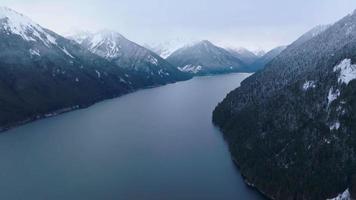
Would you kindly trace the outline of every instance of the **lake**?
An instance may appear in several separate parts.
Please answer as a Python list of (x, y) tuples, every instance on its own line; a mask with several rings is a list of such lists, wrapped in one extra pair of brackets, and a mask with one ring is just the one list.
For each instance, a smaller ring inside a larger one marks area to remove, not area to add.
[(114, 99), (101, 102), (88, 108), (33, 122), (0, 134), (0, 199), (15, 200), (107, 200), (115, 199), (154, 200), (259, 200), (264, 198), (245, 185), (237, 169), (231, 160), (227, 145), (219, 131), (213, 125), (211, 121), (213, 109), (226, 95), (230, 91), (238, 86), (250, 74), (229, 74), (227, 75), (199, 77), (186, 81), (151, 89), (142, 90)]

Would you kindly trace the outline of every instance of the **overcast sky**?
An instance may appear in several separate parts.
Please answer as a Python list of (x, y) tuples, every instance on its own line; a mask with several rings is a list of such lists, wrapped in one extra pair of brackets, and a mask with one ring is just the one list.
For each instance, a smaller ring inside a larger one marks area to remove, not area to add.
[(332, 23), (356, 9), (356, 0), (63, 0), (59, 1), (39, 0), (1, 0), (2, 4), (28, 16), (43, 26), (62, 34), (80, 30), (92, 30), (107, 29), (116, 30), (130, 39), (141, 44), (148, 43), (157, 43), (177, 38), (193, 40), (207, 39), (224, 46), (242, 46), (252, 49), (270, 49), (276, 46), (290, 43), (303, 33), (316, 25)]

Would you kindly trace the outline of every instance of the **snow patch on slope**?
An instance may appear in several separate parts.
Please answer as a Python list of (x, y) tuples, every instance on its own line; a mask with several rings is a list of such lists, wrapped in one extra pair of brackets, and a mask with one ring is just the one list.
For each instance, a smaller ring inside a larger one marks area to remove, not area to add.
[(337, 121), (335, 122), (329, 126), (329, 127), (331, 131), (334, 130), (338, 130), (340, 127), (340, 123), (341, 122)]
[(179, 67), (178, 69), (183, 72), (187, 72), (196, 74), (197, 73), (202, 70), (202, 66), (198, 65), (199, 66), (195, 66), (190, 64), (188, 65), (183, 66), (185, 67)]
[(98, 78), (101, 78), (101, 73), (97, 70), (95, 70), (96, 73)]
[(71, 55), (66, 49), (67, 48), (61, 48), (62, 51), (68, 56), (72, 58), (73, 58), (75, 57)]
[(150, 55), (148, 57), (149, 62), (152, 64), (157, 66), (158, 64), (158, 60), (154, 57)]
[(303, 85), (303, 90), (306, 91), (312, 88), (315, 88), (316, 86), (315, 81), (306, 81)]
[(344, 59), (344, 60), (340, 62), (341, 63), (334, 67), (333, 71), (339, 73), (338, 81), (340, 84), (345, 83), (347, 86), (349, 83), (349, 82), (355, 79), (356, 79), (356, 65), (351, 64), (351, 59)]
[(40, 56), (40, 54), (39, 50), (35, 49), (30, 49), (29, 52), (32, 56)]
[(338, 89), (334, 90), (333, 88), (330, 88), (328, 95), (328, 105), (329, 105), (334, 101), (340, 96), (340, 90)]
[(341, 194), (340, 193), (337, 197), (330, 199), (326, 199), (329, 200), (351, 200), (351, 196), (348, 188), (346, 191)]

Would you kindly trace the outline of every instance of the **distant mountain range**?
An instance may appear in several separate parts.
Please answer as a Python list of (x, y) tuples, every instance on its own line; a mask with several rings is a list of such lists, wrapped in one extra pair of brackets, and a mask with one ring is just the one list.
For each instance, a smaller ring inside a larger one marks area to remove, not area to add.
[(206, 40), (188, 45), (187, 45), (177, 50), (170, 55), (166, 60), (171, 63), (175, 66), (180, 70), (184, 72), (188, 72), (194, 75), (200, 75), (213, 74), (237, 72), (254, 72), (262, 69), (265, 65), (267, 63), (277, 56), (284, 50), (284, 47), (279, 47), (270, 51), (264, 55), (260, 57), (256, 55), (250, 51), (244, 48), (239, 48), (235, 49), (231, 48), (226, 48), (218, 47), (209, 41)]
[(230, 93), (215, 109), (213, 115), (213, 122), (221, 128), (228, 143), (234, 160), (239, 166), (241, 172), (248, 183), (272, 199), (323, 200), (329, 198), (350, 200), (356, 196), (356, 12), (345, 17), (333, 25), (319, 26), (311, 30), (286, 47), (278, 47), (268, 52), (252, 52), (246, 49), (223, 49), (206, 40), (187, 45), (177, 44), (148, 49), (133, 42), (116, 32), (112, 31), (86, 32), (66, 38), (41, 26), (27, 17), (9, 8), (0, 7), (0, 130), (4, 130), (13, 126), (79, 108), (85, 107), (102, 100), (115, 97), (140, 89), (189, 79), (193, 76), (238, 72), (256, 72), (244, 81), (240, 87)]
[(286, 46), (281, 46), (273, 49), (264, 54), (262, 55), (264, 56), (259, 57), (252, 62), (249, 66), (252, 71), (258, 71), (262, 69), (270, 62), (276, 57), (283, 51), (286, 49)]
[(140, 83), (142, 87), (147, 86), (160, 85), (188, 79), (191, 77), (187, 74), (182, 72), (155, 53), (127, 39), (117, 32), (104, 30), (106, 31), (100, 31), (96, 33), (87, 33), (76, 35), (69, 37), (79, 43), (86, 49), (95, 54), (111, 62), (113, 62), (120, 68), (127, 70), (140, 79), (135, 81)]
[(271, 61), (267, 64), (265, 68), (243, 81), (240, 87), (230, 93), (216, 108), (213, 115), (213, 120), (222, 130), (230, 146), (231, 152), (247, 182), (272, 199), (281, 200), (289, 199), (322, 200), (329, 198), (348, 200), (356, 198), (356, 96), (356, 12), (349, 15), (332, 25), (324, 26), (319, 26), (308, 32), (290, 45)]
[[(65, 38), (37, 24), (27, 17), (8, 8), (0, 7), (0, 92), (0, 126), (4, 128), (28, 121), (66, 111), (80, 107), (84, 107), (103, 99), (115, 97), (141, 88), (183, 80), (190, 79), (189, 75), (183, 73), (155, 54), (127, 40), (118, 34), (112, 33), (101, 33), (82, 40), (81, 45), (74, 41)], [(128, 50), (123, 53), (122, 49)]]
[(78, 108), (88, 106), (103, 99), (115, 97), (142, 88), (151, 87), (189, 79), (194, 75), (250, 71), (247, 63), (250, 55), (241, 52), (234, 54), (207, 41), (203, 41), (189, 46), (176, 44), (171, 46), (182, 47), (173, 53), (168, 59), (164, 59), (152, 51), (129, 40), (117, 32), (111, 31), (101, 31), (94, 33), (84, 32), (66, 38), (48, 29), (44, 28), (25, 16), (9, 8), (0, 7), (0, 91), (0, 127), (5, 128), (18, 124)]

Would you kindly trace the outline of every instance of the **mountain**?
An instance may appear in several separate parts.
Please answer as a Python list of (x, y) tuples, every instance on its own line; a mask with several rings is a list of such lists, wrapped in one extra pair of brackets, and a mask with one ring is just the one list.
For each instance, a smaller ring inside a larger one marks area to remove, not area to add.
[(133, 82), (133, 76), (127, 74), (127, 71), (118, 68), (114, 65), (86, 50), (76, 43), (40, 26), (27, 17), (8, 8), (0, 7), (0, 125), (1, 129), (20, 123), (28, 121), (77, 108), (86, 106), (106, 98), (110, 98), (124, 94), (138, 88)]
[(151, 50), (165, 59), (171, 55), (172, 53), (181, 48), (182, 48), (188, 44), (193, 43), (193, 42), (194, 41), (181, 38), (178, 38), (166, 41), (165, 41), (161, 43), (147, 44), (143, 46)]
[(250, 65), (250, 67), (256, 71), (263, 69), (267, 63), (268, 63), (276, 57), (285, 49), (286, 49), (286, 46), (279, 46), (269, 51), (262, 56), (258, 58), (253, 62)]
[(228, 51), (222, 48), (216, 46), (210, 42), (206, 40), (181, 48), (176, 51), (170, 55), (166, 60), (171, 63), (179, 69), (184, 72), (188, 72), (197, 75), (215, 74), (219, 73), (240, 72), (247, 72), (248, 70), (245, 63), (233, 55)]
[[(287, 46), (279, 46), (267, 52), (259, 53), (261, 56), (252, 63), (251, 62), (250, 67), (256, 71), (263, 69), (265, 66), (267, 64), (280, 54), (281, 52), (287, 48)], [(289, 47), (289, 48), (293, 48), (298, 46), (318, 35), (323, 32), (328, 28), (331, 26), (329, 25), (318, 25), (307, 32), (300, 37), (294, 42)]]
[(252, 52), (245, 48), (226, 48), (226, 50), (227, 50), (236, 57), (238, 58), (246, 64), (249, 65), (253, 63), (260, 58)]
[(278, 56), (266, 65), (265, 69), (256, 73), (243, 81), (240, 87), (228, 94), (226, 98), (215, 108), (213, 115), (213, 122), (220, 127), (229, 144), (232, 155), (238, 165), (247, 182), (272, 199), (320, 200), (335, 197), (342, 193), (349, 199), (356, 198), (356, 80), (356, 12), (347, 16), (320, 33), (301, 43), (297, 41), (289, 46)]
[(297, 39), (293, 44), (294, 46), (298, 46), (302, 44), (307, 41), (308, 41), (314, 37), (318, 36), (320, 34), (330, 27), (332, 25), (318, 25), (307, 32)]
[(262, 49), (259, 49), (252, 52), (258, 57), (261, 57), (265, 55), (266, 53), (266, 51)]
[(114, 63), (119, 67), (128, 71), (140, 79), (135, 82), (141, 82), (145, 86), (161, 85), (178, 81), (189, 79), (189, 75), (180, 71), (158, 55), (151, 51), (127, 39), (117, 32), (104, 30), (93, 34), (83, 33), (70, 37), (81, 45), (86, 49), (95, 54), (109, 61)]

